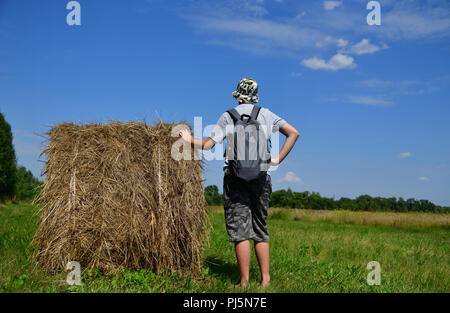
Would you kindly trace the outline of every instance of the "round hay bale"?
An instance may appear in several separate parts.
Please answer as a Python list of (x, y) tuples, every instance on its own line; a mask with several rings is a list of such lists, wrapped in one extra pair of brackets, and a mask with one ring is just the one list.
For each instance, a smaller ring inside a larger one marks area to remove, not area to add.
[(151, 269), (155, 271), (167, 270), (197, 275), (201, 266), (201, 256), (202, 244), (208, 231), (203, 190), (202, 165), (200, 160), (194, 160), (194, 151), (190, 152), (191, 160), (175, 160), (170, 156), (173, 143), (181, 138), (174, 136), (173, 128), (181, 123), (167, 124), (160, 122), (153, 126), (135, 122), (112, 122), (107, 124), (92, 123), (83, 125), (64, 123), (53, 126), (47, 134), (48, 144), (43, 152), (48, 157), (43, 173), (46, 177), (44, 186), (37, 200), (41, 207), (41, 219), (34, 239), (37, 261), (42, 268), (53, 271), (62, 270), (69, 261), (78, 261), (83, 269), (98, 269), (102, 271), (113, 272), (124, 269)]

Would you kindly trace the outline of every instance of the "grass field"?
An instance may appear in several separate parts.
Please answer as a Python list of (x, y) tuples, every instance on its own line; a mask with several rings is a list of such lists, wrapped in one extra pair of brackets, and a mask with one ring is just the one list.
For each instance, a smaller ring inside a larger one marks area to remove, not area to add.
[[(449, 230), (450, 216), (443, 214), (409, 213), (380, 213), (337, 211), (315, 211), (271, 209), (268, 222), (271, 239), (271, 271), (272, 285), (264, 291), (258, 288), (259, 275), (256, 260), (253, 255), (249, 292), (450, 292), (450, 234)], [(0, 292), (234, 292), (233, 284), (238, 278), (233, 247), (228, 241), (221, 208), (208, 208), (212, 226), (210, 242), (204, 252), (204, 263), (202, 275), (196, 278), (168, 273), (156, 275), (150, 271), (125, 271), (119, 274), (109, 275), (87, 271), (83, 273), (83, 286), (69, 286), (65, 284), (65, 272), (52, 276), (39, 271), (31, 256), (30, 243), (36, 229), (38, 219), (36, 207), (28, 203), (0, 205)], [(365, 282), (369, 271), (365, 267), (369, 261), (378, 261), (381, 266), (381, 285), (371, 287)]]

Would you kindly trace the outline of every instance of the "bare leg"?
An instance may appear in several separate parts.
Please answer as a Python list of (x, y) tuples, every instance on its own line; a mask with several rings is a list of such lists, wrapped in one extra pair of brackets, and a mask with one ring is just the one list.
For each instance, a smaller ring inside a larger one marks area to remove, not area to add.
[(269, 253), (269, 243), (267, 242), (256, 242), (255, 240), (254, 248), (255, 246), (255, 251), (259, 265), (260, 269), (261, 277), (261, 286), (264, 287), (268, 286), (270, 282), (269, 267), (270, 260)]
[(236, 242), (235, 245), (236, 256), (240, 274), (240, 283), (239, 287), (247, 287), (248, 283), (249, 276), (250, 262), (250, 257), (251, 253), (250, 242), (249, 240), (243, 240), (245, 241)]

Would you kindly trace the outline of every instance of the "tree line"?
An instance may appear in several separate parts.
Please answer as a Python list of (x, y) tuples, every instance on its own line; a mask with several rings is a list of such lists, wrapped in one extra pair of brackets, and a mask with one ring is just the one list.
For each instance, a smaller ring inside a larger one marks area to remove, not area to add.
[[(368, 195), (362, 195), (354, 199), (343, 197), (337, 200), (333, 198), (323, 197), (317, 192), (311, 192), (307, 191), (301, 192), (295, 192), (290, 189), (286, 190), (283, 189), (272, 192), (269, 205), (270, 207), (299, 209), (322, 210), (333, 210), (342, 209), (354, 211), (375, 211), (398, 212), (423, 212), (450, 213), (450, 207), (438, 206), (427, 200), (407, 199), (392, 197), (388, 198), (378, 197), (372, 197)], [(214, 185), (205, 187), (205, 199), (208, 205), (223, 205), (223, 200), (222, 196), (219, 192), (217, 186)]]
[(8, 199), (15, 200), (20, 200), (31, 199), (36, 196), (42, 183), (32, 175), (31, 171), (22, 166), (18, 166), (13, 144), (13, 138), (10, 125), (5, 119), (4, 115), (0, 112), (0, 202)]

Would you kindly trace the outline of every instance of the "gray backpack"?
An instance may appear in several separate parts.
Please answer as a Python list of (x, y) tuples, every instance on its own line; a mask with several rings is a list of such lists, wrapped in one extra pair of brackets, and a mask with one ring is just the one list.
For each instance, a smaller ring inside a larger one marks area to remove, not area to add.
[(246, 181), (256, 179), (266, 174), (270, 166), (271, 157), (268, 147), (269, 139), (266, 135), (257, 119), (261, 107), (255, 105), (252, 110), (250, 115), (244, 114), (240, 115), (235, 109), (228, 110), (227, 112), (231, 117), (234, 123), (234, 130), (232, 134), (227, 135), (227, 141), (225, 154), (232, 174)]

